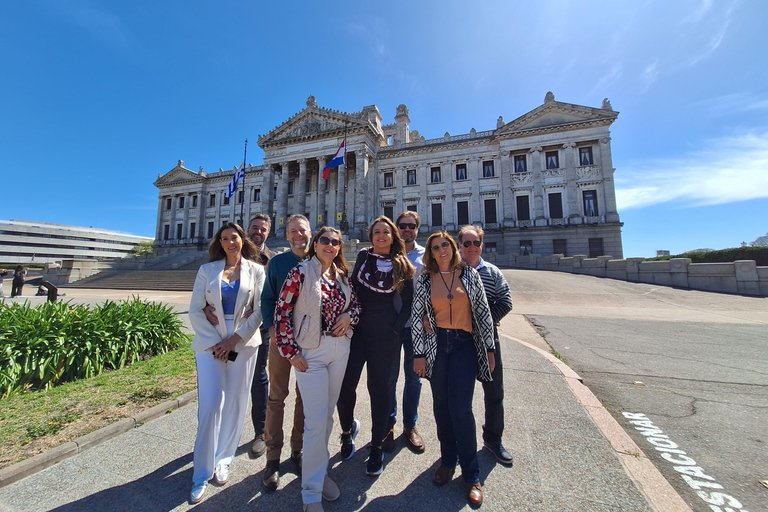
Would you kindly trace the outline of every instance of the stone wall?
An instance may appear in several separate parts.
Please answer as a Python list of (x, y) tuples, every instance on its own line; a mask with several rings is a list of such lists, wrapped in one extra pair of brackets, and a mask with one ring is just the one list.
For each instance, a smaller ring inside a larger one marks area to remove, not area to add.
[(535, 269), (561, 271), (645, 283), (715, 292), (720, 292), (756, 296), (768, 296), (768, 267), (758, 266), (754, 260), (741, 260), (729, 263), (692, 263), (690, 258), (675, 258), (664, 261), (647, 261), (643, 258), (614, 259), (611, 255), (591, 258), (581, 255), (566, 257), (559, 255), (541, 256), (535, 255), (509, 257), (508, 266), (515, 268)]

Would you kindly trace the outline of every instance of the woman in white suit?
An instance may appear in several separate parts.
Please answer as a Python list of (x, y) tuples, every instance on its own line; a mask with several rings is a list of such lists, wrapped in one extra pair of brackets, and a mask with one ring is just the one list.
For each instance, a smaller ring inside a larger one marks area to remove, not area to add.
[[(258, 350), (262, 342), (258, 327), (261, 323), (261, 311), (259, 303), (265, 276), (263, 267), (252, 261), (258, 254), (257, 249), (238, 224), (229, 222), (220, 228), (209, 245), (210, 262), (202, 265), (197, 274), (189, 309), (189, 317), (195, 333), (192, 348), (195, 352), (198, 390), (198, 428), (194, 451), (193, 485), (190, 500), (194, 504), (203, 499), (210, 478), (218, 485), (224, 485), (229, 479), (229, 466), (232, 462), (241, 437)], [(216, 326), (210, 324), (203, 311), (207, 304), (212, 305), (219, 320)], [(253, 310), (249, 317), (244, 314), (249, 310)]]

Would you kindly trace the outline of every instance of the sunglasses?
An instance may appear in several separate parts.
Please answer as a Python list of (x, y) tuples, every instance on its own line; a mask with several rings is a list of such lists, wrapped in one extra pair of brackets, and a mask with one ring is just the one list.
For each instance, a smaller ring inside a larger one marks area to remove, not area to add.
[(466, 249), (473, 245), (478, 248), (482, 245), (482, 241), (478, 240), (473, 240), (475, 241), (465, 241), (464, 240), (463, 245)]
[(324, 236), (321, 236), (318, 240), (318, 242), (322, 245), (330, 245), (334, 247), (340, 246), (341, 242), (341, 241), (337, 239), (332, 239), (328, 237)]
[(414, 230), (418, 227), (415, 223), (401, 223), (397, 226), (402, 230), (408, 229), (410, 230)]
[(452, 245), (447, 241), (445, 241), (440, 244), (436, 244), (430, 247), (433, 252), (438, 252), (443, 248), (448, 248)]

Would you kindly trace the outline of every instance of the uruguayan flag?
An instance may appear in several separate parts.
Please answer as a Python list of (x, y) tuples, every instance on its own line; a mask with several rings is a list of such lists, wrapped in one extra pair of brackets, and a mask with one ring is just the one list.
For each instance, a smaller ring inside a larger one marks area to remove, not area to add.
[(330, 174), (330, 169), (344, 164), (345, 146), (346, 139), (344, 139), (338, 149), (335, 155), (332, 160), (328, 162), (323, 171), (323, 179), (327, 180)]
[(229, 185), (225, 194), (225, 198), (231, 198), (234, 194), (239, 184), (240, 180), (244, 178), (244, 163), (234, 175)]

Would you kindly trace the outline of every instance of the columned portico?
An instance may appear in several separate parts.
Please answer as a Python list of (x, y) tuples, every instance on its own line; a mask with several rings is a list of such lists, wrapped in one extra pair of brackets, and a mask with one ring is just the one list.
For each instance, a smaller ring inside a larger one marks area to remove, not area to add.
[(286, 227), (285, 222), (288, 216), (287, 211), (288, 186), (289, 178), (289, 162), (284, 162), (280, 164), (281, 168), (281, 174), (278, 189), (277, 220), (277, 226), (276, 233), (280, 236), (284, 236), (286, 233)]

